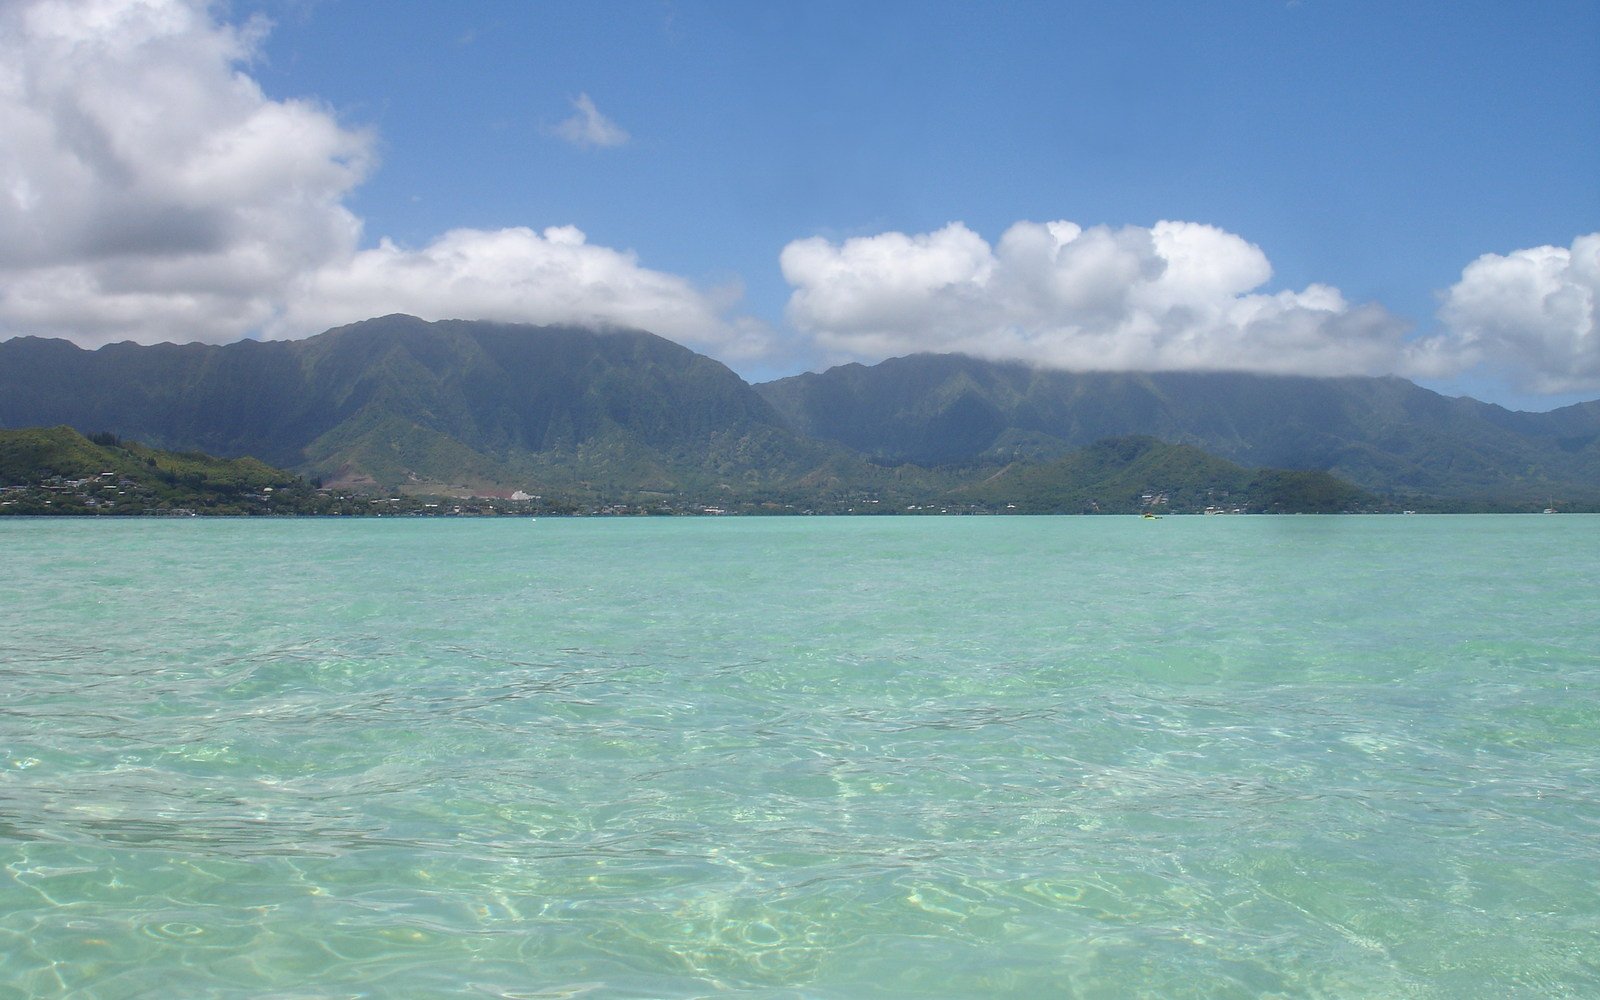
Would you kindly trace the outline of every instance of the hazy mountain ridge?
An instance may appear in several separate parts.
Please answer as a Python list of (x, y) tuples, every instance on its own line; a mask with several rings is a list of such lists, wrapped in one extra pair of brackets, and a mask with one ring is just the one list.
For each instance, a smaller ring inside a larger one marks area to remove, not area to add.
[(1203, 372), (1125, 373), (1054, 371), (952, 355), (913, 355), (870, 366), (848, 365), (756, 386), (797, 431), (850, 446), (877, 461), (939, 463), (1050, 458), (1113, 436), (1142, 435), (1193, 446), (1242, 465), (1326, 470), (1367, 489), (1404, 496), (1470, 497), (1540, 495), (1553, 491), (1600, 492), (1600, 404), (1586, 403), (1547, 413), (1515, 412), (1471, 399), (1444, 397), (1397, 377), (1322, 378)]

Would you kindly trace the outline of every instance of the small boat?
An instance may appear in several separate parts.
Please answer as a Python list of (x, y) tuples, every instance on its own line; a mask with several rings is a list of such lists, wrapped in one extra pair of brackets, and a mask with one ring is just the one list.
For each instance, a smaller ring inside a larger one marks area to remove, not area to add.
[(1141, 516), (1144, 519), (1160, 519), (1160, 516), (1148, 511), (1144, 511)]

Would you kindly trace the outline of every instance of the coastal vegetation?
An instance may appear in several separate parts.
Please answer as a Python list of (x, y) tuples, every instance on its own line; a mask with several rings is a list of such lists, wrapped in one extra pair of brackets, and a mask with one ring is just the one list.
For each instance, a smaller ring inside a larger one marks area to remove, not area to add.
[(332, 490), (252, 458), (222, 459), (196, 452), (173, 452), (153, 449), (106, 432), (83, 435), (69, 427), (0, 431), (0, 515), (190, 516), (341, 515), (548, 513), (570, 512), (558, 504), (490, 498), (442, 505), (414, 497), (376, 497), (345, 490)]
[(1189, 446), (1165, 444), (1147, 436), (1107, 439), (1048, 463), (1013, 463), (988, 480), (956, 491), (1023, 513), (1198, 513), (1333, 513), (1390, 509), (1380, 498), (1322, 471), (1247, 469)]
[(212, 515), (471, 516), (510, 514), (595, 514), (599, 515), (1068, 513), (1325, 512), (1385, 509), (1381, 500), (1323, 473), (1244, 469), (1186, 446), (1167, 445), (1149, 438), (1111, 439), (1047, 465), (1014, 464), (976, 483), (955, 474), (908, 476), (895, 483), (829, 483), (810, 489), (800, 482), (771, 494), (671, 494), (632, 489), (598, 502), (571, 494), (456, 497), (332, 488), (250, 458), (222, 459), (196, 452), (165, 452), (103, 432), (86, 436), (64, 427), (0, 431), (0, 514), (160, 516)]

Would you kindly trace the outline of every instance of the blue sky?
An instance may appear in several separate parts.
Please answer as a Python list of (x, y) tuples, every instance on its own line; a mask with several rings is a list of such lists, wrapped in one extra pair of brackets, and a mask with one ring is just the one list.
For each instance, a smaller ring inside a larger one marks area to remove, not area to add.
[[(191, 157), (168, 173), (227, 175), (216, 187), (257, 201), (302, 249), (252, 245), (279, 285), (232, 289), (240, 322), (204, 325), (217, 281), (143, 316), (131, 302), (171, 297), (184, 272), (175, 258), (104, 272), (105, 240), (92, 236), (0, 275), (0, 333), (68, 334), (81, 342), (305, 335), (394, 301), (396, 309), (535, 321), (600, 321), (645, 326), (718, 357), (752, 379), (918, 350), (956, 350), (1077, 367), (1238, 367), (1326, 374), (1398, 372), (1447, 390), (1535, 408), (1600, 395), (1600, 334), (1594, 327), (1593, 235), (1600, 223), (1600, 4), (1591, 3), (688, 3), (470, 3), (238, 2), (224, 7), (146, 0), (143, 48), (124, 42), (99, 54), (127, 80), (172, 46), (189, 46), (197, 90), (222, 67), (259, 87), (258, 106), (194, 107), (192, 130), (166, 142), (201, 149), (263, 110), (293, 108), (302, 121), (281, 139), (316, 131), (295, 159), (260, 151), (248, 167)], [(60, 59), (59, 20), (93, 8), (126, 39), (129, 0), (24, 0), (10, 16), (5, 45)], [(42, 153), (12, 168), (37, 188), (63, 169)], [(151, 285), (86, 316), (82, 287), (123, 289)], [(195, 274), (205, 253), (243, 259), (222, 236), (183, 251)], [(127, 88), (128, 114), (171, 93), (160, 81)], [(193, 191), (166, 185), (155, 198), (195, 215)], [(92, 192), (124, 174), (92, 167), (82, 182)], [(11, 223), (24, 234), (48, 215), (35, 204)], [(75, 309), (49, 309), (56, 289), (77, 288)], [(48, 113), (57, 115), (78, 83), (60, 81)], [(520, 282), (519, 295), (459, 290)], [(583, 142), (584, 114), (611, 130)], [(459, 291), (422, 296), (416, 281)]]

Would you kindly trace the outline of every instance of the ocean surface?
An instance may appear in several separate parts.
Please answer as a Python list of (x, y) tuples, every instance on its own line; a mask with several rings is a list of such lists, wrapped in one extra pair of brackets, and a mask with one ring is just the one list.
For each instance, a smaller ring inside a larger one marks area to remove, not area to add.
[(1600, 516), (1477, 516), (365, 520), (0, 520), (0, 997), (164, 998), (1596, 997), (1600, 995)]

